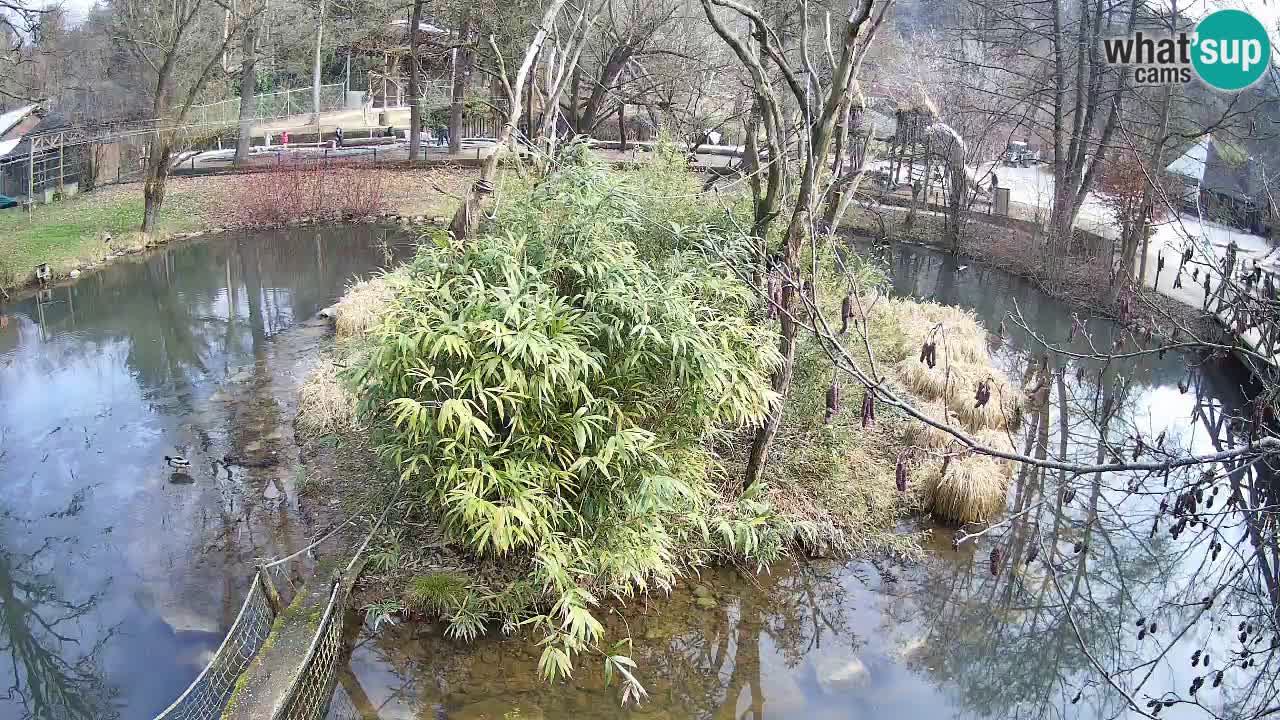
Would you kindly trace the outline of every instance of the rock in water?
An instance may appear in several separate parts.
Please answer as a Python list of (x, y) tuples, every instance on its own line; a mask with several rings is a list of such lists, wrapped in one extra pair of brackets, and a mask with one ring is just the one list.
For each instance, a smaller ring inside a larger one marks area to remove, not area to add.
[(829, 694), (835, 694), (845, 692), (853, 688), (866, 685), (870, 682), (870, 674), (864, 663), (857, 656), (841, 657), (822, 656), (814, 660), (813, 664), (817, 680), (823, 691)]

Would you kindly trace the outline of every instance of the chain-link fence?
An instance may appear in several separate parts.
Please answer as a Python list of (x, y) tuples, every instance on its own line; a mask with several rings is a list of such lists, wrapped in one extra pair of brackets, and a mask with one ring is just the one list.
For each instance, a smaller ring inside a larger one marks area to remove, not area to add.
[(365, 716), (356, 707), (350, 696), (342, 684), (338, 683), (335, 687), (332, 699), (325, 720), (364, 720)]
[(343, 629), (348, 593), (343, 580), (334, 583), (330, 599), (313, 640), (296, 674), (289, 690), (274, 711), (272, 720), (320, 720), (326, 717), (334, 691), (336, 675), (344, 652)]
[[(262, 120), (314, 112), (313, 88), (308, 87), (256, 95), (255, 119)], [(192, 107), (188, 115), (188, 122), (203, 125), (235, 124), (239, 120), (240, 98), (233, 98), (215, 103)], [(320, 86), (320, 112), (329, 112), (344, 109), (346, 100), (343, 84), (331, 84)]]
[(206, 667), (181, 696), (157, 716), (156, 720), (207, 720), (220, 717), (240, 675), (249, 665), (269, 634), (275, 617), (261, 578), (255, 574), (248, 594), (236, 618), (223, 641)]

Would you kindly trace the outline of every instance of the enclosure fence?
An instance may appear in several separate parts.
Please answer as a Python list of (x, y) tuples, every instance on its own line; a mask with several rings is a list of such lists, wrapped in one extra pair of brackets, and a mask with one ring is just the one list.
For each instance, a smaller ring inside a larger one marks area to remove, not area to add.
[(345, 712), (341, 702), (332, 702), (337, 694), (346, 700), (346, 706), (350, 707), (351, 703), (345, 692), (335, 693), (337, 674), (342, 661), (345, 647), (343, 639), (344, 627), (351, 586), (359, 572), (359, 563), (368, 544), (383, 522), (393, 503), (389, 504), (372, 528), (340, 576), (334, 579), (329, 600), (311, 644), (285, 695), (273, 711), (272, 720), (323, 720), (327, 718), (342, 720), (359, 717), (353, 713), (334, 716), (334, 710)]
[[(305, 547), (283, 558), (258, 565), (245, 599), (225, 638), (207, 665), (179, 698), (157, 716), (154, 720), (220, 720), (233, 695), (239, 678), (250, 666), (270, 635), (277, 616), (302, 589), (302, 578), (315, 571), (315, 549), (355, 521), (354, 515)], [(324, 720), (328, 717), (344, 720), (358, 720), (359, 716), (345, 692), (335, 693), (337, 675), (345, 654), (343, 633), (350, 591), (357, 574), (358, 562), (386, 515), (385, 510), (346, 565), (345, 572), (333, 579), (326, 607), (306, 653), (290, 678), (288, 688), (271, 713), (271, 720)], [(319, 577), (313, 582), (326, 582)]]
[[(264, 120), (314, 112), (313, 87), (307, 87), (256, 95), (255, 120)], [(232, 98), (219, 102), (192, 107), (188, 115), (189, 122), (201, 125), (217, 125), (234, 124), (239, 121), (240, 98)], [(340, 83), (320, 86), (320, 112), (330, 112), (343, 109), (346, 104), (344, 86)]]
[(343, 633), (348, 593), (340, 580), (334, 582), (329, 601), (320, 622), (319, 627), (287, 693), (273, 712), (272, 720), (318, 720), (327, 717), (330, 701), (333, 696), (337, 672), (341, 662), (344, 648)]
[(220, 646), (202, 672), (180, 697), (157, 716), (155, 720), (204, 720), (221, 717), (223, 710), (233, 691), (238, 677), (250, 664), (270, 633), (275, 616), (260, 576), (255, 574), (248, 593), (238, 615)]

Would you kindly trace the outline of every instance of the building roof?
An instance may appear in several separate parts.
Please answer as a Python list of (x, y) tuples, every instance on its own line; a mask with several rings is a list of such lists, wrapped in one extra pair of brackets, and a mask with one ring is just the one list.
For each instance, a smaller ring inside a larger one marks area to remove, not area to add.
[(1210, 142), (1209, 138), (1205, 138), (1188, 148), (1186, 152), (1168, 165), (1166, 169), (1169, 173), (1200, 182), (1203, 177), (1208, 154), (1208, 150)]
[(67, 117), (59, 113), (47, 113), (42, 115), (39, 122), (24, 135), (0, 142), (0, 159), (11, 154), (21, 155), (29, 152), (32, 143), (31, 136), (63, 130), (70, 127), (70, 123)]
[(1241, 200), (1259, 201), (1266, 193), (1266, 182), (1263, 175), (1274, 176), (1280, 171), (1280, 158), (1269, 142), (1250, 140), (1235, 143), (1210, 136), (1194, 145), (1167, 166), (1166, 171), (1196, 183), (1205, 190)]
[(39, 105), (31, 104), (0, 114), (0, 135), (4, 134), (17, 125), (30, 114), (38, 109)]

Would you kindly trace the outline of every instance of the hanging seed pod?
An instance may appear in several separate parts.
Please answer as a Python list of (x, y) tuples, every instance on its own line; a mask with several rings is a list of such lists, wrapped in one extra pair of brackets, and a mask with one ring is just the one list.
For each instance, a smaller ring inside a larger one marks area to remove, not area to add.
[(1224, 676), (1224, 671), (1218, 671), (1215, 675), (1213, 680), (1212, 687), (1217, 688), (1222, 684)]
[(1202, 659), (1202, 665), (1207, 668), (1210, 664), (1210, 654), (1206, 651)]
[(926, 364), (932, 370), (936, 365), (936, 360), (937, 350), (936, 341), (931, 338), (925, 340), (921, 348), (920, 361)]
[(1133, 460), (1137, 461), (1141, 456), (1145, 450), (1145, 445), (1142, 436), (1139, 434), (1136, 439), (1133, 455)]
[(1208, 298), (1210, 294), (1210, 278), (1207, 272), (1206, 273), (1203, 284), (1205, 297)]
[(898, 492), (905, 493), (907, 488), (908, 475), (907, 460), (906, 453), (900, 453), (896, 462), (895, 473), (896, 487)]
[(1003, 551), (1001, 547), (997, 546), (992, 548), (989, 557), (989, 567), (990, 573), (993, 577), (998, 576), (1003, 558)]
[(1193, 268), (1192, 276), (1193, 282), (1199, 282), (1199, 268)]
[(975, 395), (975, 408), (979, 408), (985, 406), (990, 399), (991, 393), (989, 381), (984, 379), (978, 383)]
[(1156, 444), (1158, 448), (1163, 449), (1164, 443), (1166, 436), (1166, 431), (1162, 430), (1157, 437)]
[(1144, 626), (1139, 632), (1136, 638), (1140, 641), (1144, 639), (1148, 631)]
[(841, 388), (838, 381), (833, 381), (829, 387), (826, 394), (826, 413), (824, 419), (824, 424), (829, 424), (835, 416), (840, 411), (841, 395)]
[(1076, 491), (1074, 487), (1066, 487), (1061, 492), (1061, 505), (1069, 505), (1076, 496)]
[(1157, 262), (1157, 270), (1158, 272), (1163, 270), (1165, 266), (1165, 258), (1162, 253), (1158, 253)]
[(1168, 509), (1168, 501), (1167, 497), (1163, 499), (1162, 498), (1159, 509), (1159, 514), (1162, 515), (1166, 513)]
[(842, 301), (841, 312), (842, 326), (840, 332), (841, 335), (847, 334), (849, 321), (853, 314), (853, 300), (851, 294), (846, 294)]
[(1155, 621), (1152, 621), (1148, 626), (1148, 630), (1153, 636), (1157, 631), (1157, 625)]
[(1184, 264), (1188, 262), (1192, 259), (1193, 254), (1192, 249), (1188, 247), (1184, 251), (1182, 257), (1182, 263)]
[(861, 422), (864, 429), (873, 423), (875, 419), (875, 403), (873, 391), (869, 387), (865, 389), (863, 401), (861, 409)]
[(1079, 554), (1087, 548), (1085, 541), (1077, 541), (1073, 547), (1073, 551), (1075, 554)]
[(1201, 653), (1200, 649), (1193, 652), (1191, 659), (1191, 663), (1193, 667), (1197, 667), (1200, 661)]
[(1071, 703), (1073, 705), (1078, 703), (1082, 697), (1082, 689), (1072, 698)]
[(1028, 566), (1038, 558), (1039, 546), (1036, 544), (1031, 545), (1031, 546), (1025, 561)]
[(1182, 270), (1183, 269), (1179, 268), (1174, 280), (1173, 286), (1175, 289), (1183, 287), (1183, 280), (1182, 282), (1183, 275)]

